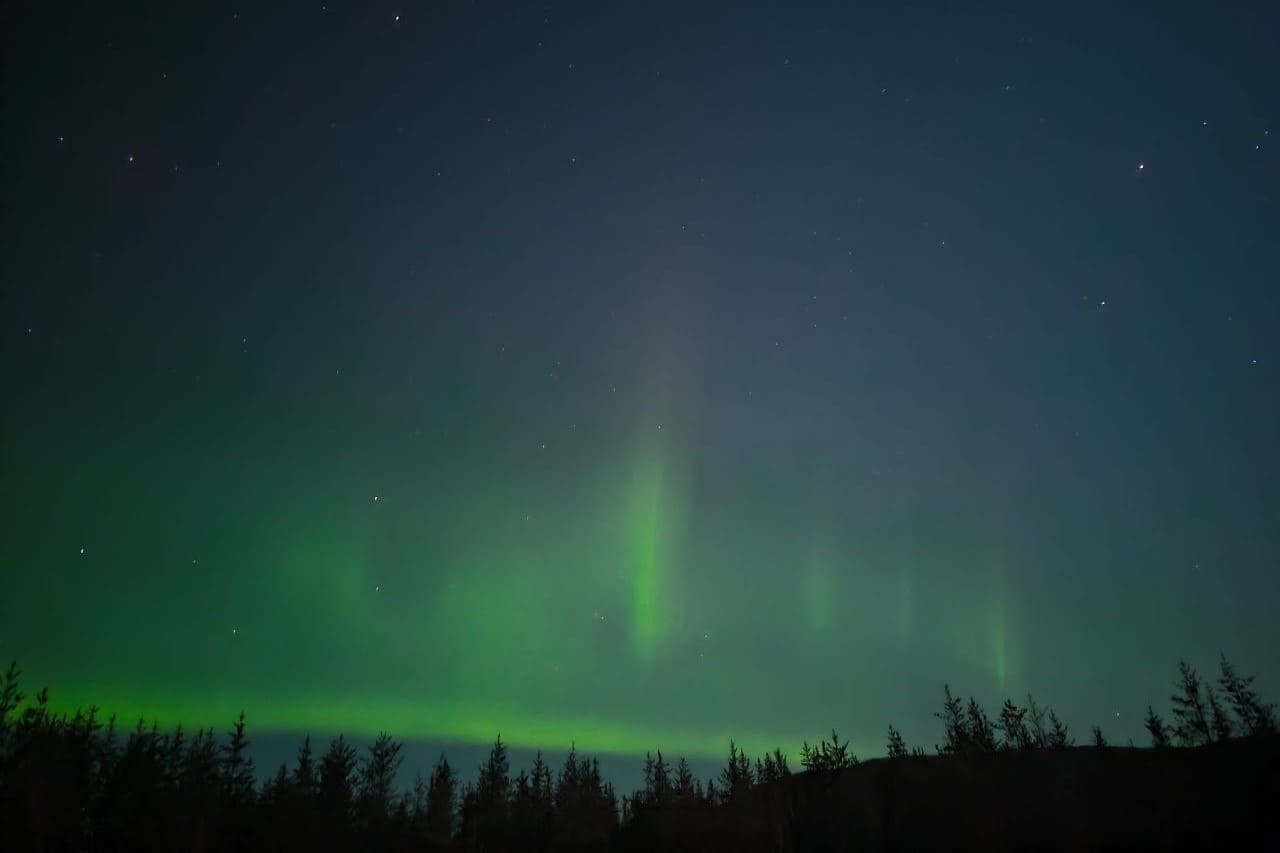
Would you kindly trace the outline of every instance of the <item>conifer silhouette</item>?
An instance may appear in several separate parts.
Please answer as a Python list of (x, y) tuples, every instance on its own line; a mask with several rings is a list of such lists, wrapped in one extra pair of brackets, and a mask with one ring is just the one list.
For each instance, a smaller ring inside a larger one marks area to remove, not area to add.
[(697, 801), (699, 797), (698, 784), (686, 759), (682, 756), (678, 761), (676, 768), (676, 773), (674, 785), (674, 798), (677, 803), (686, 806)]
[(303, 743), (299, 748), (296, 756), (294, 769), (292, 773), (292, 782), (296, 789), (304, 796), (314, 796), (318, 785), (318, 780), (312, 756), (311, 739), (309, 734), (304, 737)]
[(394, 784), (396, 773), (402, 760), (400, 754), (402, 745), (386, 733), (382, 733), (368, 748), (368, 754), (360, 766), (358, 773), (359, 785), (358, 798), (363, 826), (379, 823), (390, 811), (395, 798)]
[(1074, 742), (1069, 733), (1068, 726), (1059, 719), (1051, 707), (1047, 712), (1047, 716), (1050, 728), (1047, 737), (1046, 744), (1047, 748), (1060, 749), (1072, 746)]
[(253, 762), (246, 754), (249, 742), (245, 734), (245, 715), (243, 710), (234, 723), (227, 743), (222, 749), (222, 772), (227, 795), (232, 802), (245, 803), (252, 797), (255, 779)]
[(952, 754), (957, 754), (969, 751), (971, 740), (969, 728), (969, 719), (965, 713), (963, 703), (951, 693), (949, 685), (944, 684), (944, 699), (943, 710), (934, 715), (943, 722), (945, 742), (940, 751)]
[(984, 709), (971, 696), (966, 711), (970, 746), (974, 751), (983, 752), (992, 752), (996, 750), (997, 744), (994, 725), (987, 715)]
[(1244, 677), (1237, 674), (1234, 668), (1228, 661), (1224, 654), (1220, 654), (1220, 667), (1221, 673), (1219, 683), (1238, 721), (1243, 734), (1247, 736), (1274, 734), (1277, 730), (1277, 725), (1274, 705), (1262, 702), (1252, 687), (1255, 676)]
[(900, 733), (894, 726), (890, 725), (888, 730), (887, 753), (888, 757), (893, 758), (898, 758), (908, 756), (908, 751), (904, 741)]
[[(673, 767), (660, 750), (646, 757), (644, 788), (620, 802), (601, 776), (599, 762), (571, 749), (561, 772), (554, 775), (540, 754), (512, 780), (506, 744), (499, 737), (459, 802), (459, 780), (442, 754), (428, 780), (418, 773), (409, 792), (397, 793), (394, 783), (403, 748), (388, 734), (379, 735), (358, 761), (356, 750), (339, 735), (317, 761), (309, 737), (303, 738), (294, 761), (256, 785), (243, 713), (221, 739), (212, 729), (162, 731), (141, 719), (121, 745), (113, 716), (104, 727), (95, 708), (55, 714), (45, 689), (25, 703), (13, 664), (0, 677), (0, 850), (322, 850), (529, 851), (752, 851), (773, 849), (778, 807), (784, 815), (818, 791), (837, 791), (843, 782), (829, 776), (790, 781), (786, 755), (778, 748), (753, 762), (731, 741), (728, 765), (704, 789), (683, 757)], [(1275, 754), (1274, 711), (1224, 659), (1217, 687), (1204, 683), (1184, 662), (1174, 704), (1180, 745), (1236, 742), (1206, 755), (1223, 768), (1269, 767)], [(945, 686), (943, 719), (950, 753), (967, 754), (995, 749), (1066, 748), (1073, 743), (1067, 726), (1050, 707), (1039, 707), (1029, 695), (1026, 710), (1007, 700), (994, 726), (973, 698), (963, 705)], [(802, 746), (802, 762), (806, 770), (821, 772), (854, 767), (857, 759), (833, 730), (831, 740)], [(946, 757), (887, 774), (876, 770), (851, 780), (887, 797), (895, 782), (952, 762)], [(1144, 723), (1156, 748), (1169, 746), (1169, 728), (1150, 705)], [(896, 759), (909, 753), (899, 731), (889, 726), (887, 752)], [(1181, 753), (1171, 750), (1155, 766), (1178, 769)], [(796, 838), (792, 850), (823, 845), (823, 838)], [(1109, 768), (1128, 751), (1112, 751), (1094, 766)], [(1107, 746), (1101, 728), (1093, 725), (1090, 740), (1098, 750)], [(1261, 750), (1262, 762), (1241, 763), (1242, 750)], [(1051, 758), (1053, 763), (1071, 767), (1072, 754)], [(966, 784), (984, 785), (980, 776), (968, 775)]]
[(426, 797), (426, 808), (424, 819), (428, 839), (438, 845), (442, 845), (453, 837), (455, 825), (455, 814), (458, 804), (457, 777), (442, 753), (431, 774)]
[(802, 745), (802, 766), (809, 770), (820, 771), (842, 770), (854, 766), (858, 763), (858, 759), (849, 749), (849, 742), (840, 743), (837, 733), (833, 728), (831, 741), (822, 740), (817, 747), (811, 747), (806, 741)]
[(763, 760), (757, 759), (756, 766), (756, 779), (758, 784), (765, 784), (779, 781), (790, 774), (787, 757), (778, 747), (771, 753), (766, 753)]
[(1212, 685), (1207, 685), (1206, 694), (1209, 711), (1209, 718), (1211, 738), (1216, 741), (1226, 741), (1233, 737), (1235, 732), (1235, 725), (1229, 714), (1223, 706), (1216, 690)]
[(329, 747), (320, 760), (318, 800), (321, 815), (332, 831), (342, 834), (351, 829), (355, 802), (355, 784), (357, 769), (357, 754), (355, 748), (348, 744), (343, 736), (339, 735), (331, 741)]
[(1047, 747), (1049, 740), (1049, 731), (1046, 727), (1046, 709), (1037, 704), (1032, 694), (1028, 693), (1027, 699), (1028, 703), (1025, 721), (1032, 746), (1042, 748)]
[(998, 727), (1002, 735), (1000, 746), (1004, 749), (1028, 750), (1033, 746), (1033, 735), (1026, 722), (1027, 710), (1013, 703), (1011, 699), (1006, 699), (1001, 708)]
[(723, 801), (730, 802), (741, 799), (750, 791), (754, 782), (752, 766), (744, 750), (736, 746), (732, 739), (729, 744), (729, 754), (727, 763), (720, 773), (720, 795)]
[(1150, 734), (1153, 748), (1164, 748), (1170, 745), (1168, 730), (1165, 723), (1149, 704), (1144, 726)]
[(1212, 740), (1211, 728), (1205, 699), (1202, 690), (1202, 683), (1197, 673), (1186, 661), (1179, 661), (1179, 692), (1172, 695), (1173, 732), (1181, 746), (1195, 746), (1207, 743)]

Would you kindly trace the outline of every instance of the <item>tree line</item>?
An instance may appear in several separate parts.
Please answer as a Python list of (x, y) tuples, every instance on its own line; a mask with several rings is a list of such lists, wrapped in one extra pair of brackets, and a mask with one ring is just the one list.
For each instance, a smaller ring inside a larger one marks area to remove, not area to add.
[[(250, 753), (244, 713), (221, 738), (213, 729), (164, 731), (140, 721), (126, 733), (95, 708), (60, 714), (50, 711), (47, 688), (25, 703), (16, 663), (0, 675), (0, 838), (6, 849), (253, 850), (558, 851), (759, 849), (764, 840), (752, 836), (761, 795), (777, 790), (792, 773), (788, 755), (779, 748), (753, 760), (731, 740), (724, 769), (703, 784), (683, 757), (673, 763), (659, 751), (645, 756), (642, 788), (620, 796), (601, 775), (598, 760), (571, 751), (557, 770), (538, 753), (531, 767), (512, 774), (507, 747), (500, 735), (472, 780), (465, 781), (443, 754), (425, 779), (420, 772), (407, 792), (395, 788), (403, 744), (384, 732), (361, 752), (340, 734), (319, 753), (305, 737), (294, 760), (260, 783)], [(1197, 747), (1233, 739), (1276, 735), (1276, 707), (1260, 700), (1250, 676), (1241, 676), (1223, 656), (1216, 685), (1182, 662), (1167, 722), (1149, 705), (1145, 723), (1154, 749)], [(1073, 748), (1076, 740), (1054, 711), (1028, 695), (1025, 706), (1007, 699), (994, 720), (975, 699), (961, 700), (946, 685), (939, 713), (945, 740), (933, 749), (939, 756)], [(801, 747), (799, 766), (813, 774), (837, 773), (860, 763), (848, 742), (832, 736)], [(927, 755), (921, 747), (909, 748), (897, 728), (889, 726), (886, 747), (889, 760), (919, 760)], [(1091, 747), (1107, 747), (1103, 732), (1094, 726)]]

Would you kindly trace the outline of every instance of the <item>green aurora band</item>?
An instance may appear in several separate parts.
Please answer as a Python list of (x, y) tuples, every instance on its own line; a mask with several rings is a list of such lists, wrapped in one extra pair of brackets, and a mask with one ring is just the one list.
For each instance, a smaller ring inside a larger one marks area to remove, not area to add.
[[(212, 436), (183, 434), (184, 418), (159, 418), (132, 431), (104, 431), (80, 450), (53, 455), (59, 436), (11, 432), (9, 470), (25, 499), (8, 505), (21, 521), (4, 557), (21, 567), (0, 610), (9, 632), (0, 651), (22, 663), (30, 683), (49, 684), (56, 708), (97, 705), (124, 718), (223, 728), (243, 708), (258, 731), (371, 734), (385, 730), (413, 739), (486, 743), (499, 731), (511, 745), (634, 754), (657, 748), (692, 757), (721, 756), (730, 737), (756, 753), (776, 745), (792, 750), (836, 726), (871, 754), (908, 700), (884, 669), (886, 660), (924, 650), (939, 661), (921, 697), (957, 670), (981, 686), (1020, 691), (1008, 650), (1015, 645), (1000, 572), (986, 572), (991, 583), (938, 582), (926, 598), (912, 577), (950, 558), (954, 545), (898, 551), (897, 537), (864, 525), (851, 534), (813, 512), (805, 536), (802, 507), (773, 506), (766, 472), (732, 480), (723, 495), (711, 500), (688, 422), (649, 416), (619, 465), (604, 451), (574, 476), (528, 478), (470, 474), (474, 459), (421, 462), (406, 448), (403, 464), (370, 474), (352, 462), (316, 469), (307, 449), (323, 435), (257, 440), (254, 468), (227, 464)], [(808, 697), (796, 703), (749, 700), (764, 683), (780, 697)], [(761, 524), (753, 503), (778, 520)], [(834, 501), (824, 493), (809, 509)]]

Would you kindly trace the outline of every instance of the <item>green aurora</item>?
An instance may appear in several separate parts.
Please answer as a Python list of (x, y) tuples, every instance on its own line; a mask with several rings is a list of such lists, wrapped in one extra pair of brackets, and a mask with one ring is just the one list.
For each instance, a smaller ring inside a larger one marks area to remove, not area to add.
[(1211, 672), (1221, 649), (1271, 697), (1280, 693), (1276, 613), (1280, 611), (1280, 212), (1274, 4), (1238, 14), (1154, 15), (1140, 7), (1016, 4), (991, 15), (965, 6), (924, 14), (896, 4), (733, 4), (474, 4), (329, 4), (302, 12), (286, 4), (86, 5), (75, 13), (20, 3), (6, 45), (0, 324), (0, 660), (18, 660), (29, 691), (48, 684), (54, 704), (224, 731), (243, 708), (254, 733), (370, 736), (384, 730), (423, 746), (509, 744), (555, 750), (723, 758), (730, 736), (754, 754), (839, 732), (861, 757), (881, 754), (890, 723), (914, 746), (934, 746), (943, 685), (992, 709), (1032, 692), (1084, 736), (1097, 723), (1112, 743), (1143, 742), (1142, 711), (1166, 705), (1179, 657)]
[[(858, 666), (818, 687), (824, 702), (799, 709), (741, 703), (743, 685), (775, 679), (784, 693), (797, 693), (809, 677), (788, 663), (861, 638), (891, 637), (902, 650), (920, 642), (917, 620), (928, 614), (933, 643), (951, 650), (956, 664), (1004, 682), (1008, 638), (998, 597), (985, 594), (968, 608), (930, 609), (895, 572), (875, 572), (866, 558), (842, 565), (838, 544), (820, 541), (796, 552), (793, 584), (734, 583), (746, 565), (754, 578), (781, 553), (748, 532), (717, 529), (717, 514), (702, 519), (692, 506), (689, 461), (680, 451), (680, 424), (654, 425), (622, 466), (587, 466), (586, 482), (563, 480), (533, 501), (514, 484), (468, 494), (465, 481), (440, 484), (441, 493), (424, 497), (391, 488), (353, 494), (287, 451), (251, 476), (202, 456), (158, 458), (146, 436), (35, 467), (28, 460), (50, 459), (36, 437), (11, 433), (10, 482), (25, 483), (20, 535), (6, 547), (13, 560), (34, 564), (56, 535), (68, 543), (46, 571), (18, 574), (2, 615), (17, 637), (49, 634), (57, 643), (5, 643), (34, 678), (51, 685), (56, 707), (96, 706), (167, 725), (220, 726), (244, 708), (260, 730), (373, 734), (384, 729), (414, 739), (485, 743), (499, 731), (515, 746), (560, 747), (573, 741), (586, 750), (634, 754), (657, 747), (693, 757), (719, 756), (730, 736), (754, 750), (797, 745), (835, 724), (873, 743), (881, 723), (840, 704)], [(68, 515), (66, 497), (88, 481), (113, 484)], [(697, 530), (713, 531), (718, 553), (696, 547)], [(181, 426), (152, 422), (149, 430), (180, 435)]]

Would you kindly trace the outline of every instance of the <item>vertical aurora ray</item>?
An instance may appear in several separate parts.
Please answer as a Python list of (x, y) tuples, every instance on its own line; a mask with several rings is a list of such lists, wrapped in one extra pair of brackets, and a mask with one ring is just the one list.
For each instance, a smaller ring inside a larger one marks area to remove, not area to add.
[(661, 638), (663, 630), (660, 599), (662, 587), (662, 566), (660, 554), (662, 479), (660, 463), (652, 459), (642, 459), (635, 474), (628, 516), (628, 570), (631, 583), (631, 612), (633, 652), (643, 660), (649, 659)]
[(1018, 670), (1016, 658), (1016, 648), (1010, 637), (1009, 611), (1011, 604), (1006, 587), (1004, 566), (1000, 564), (995, 571), (995, 577), (991, 584), (986, 610), (987, 634), (987, 664), (1002, 690), (1006, 690), (1011, 681), (1016, 682), (1018, 678)]
[(812, 638), (819, 640), (829, 636), (836, 626), (836, 612), (835, 589), (832, 577), (832, 561), (825, 549), (815, 545), (810, 550), (810, 554), (803, 571), (803, 589), (805, 609), (805, 624)]
[(625, 562), (630, 594), (631, 641), (633, 654), (642, 662), (652, 661), (668, 634), (672, 625), (674, 572), (680, 558), (679, 547), (683, 524), (684, 488), (677, 478), (671, 443), (655, 426), (655, 436), (642, 439), (632, 468), (626, 501)]
[(693, 426), (697, 418), (690, 388), (699, 366), (688, 344), (697, 337), (693, 314), (685, 304), (681, 278), (657, 269), (646, 276), (645, 304), (637, 309), (644, 332), (645, 371), (637, 377), (636, 423), (629, 469), (623, 471), (623, 564), (629, 596), (630, 646), (636, 661), (652, 665), (678, 622), (677, 612), (681, 607), (678, 568), (683, 558), (683, 535), (687, 522)]

